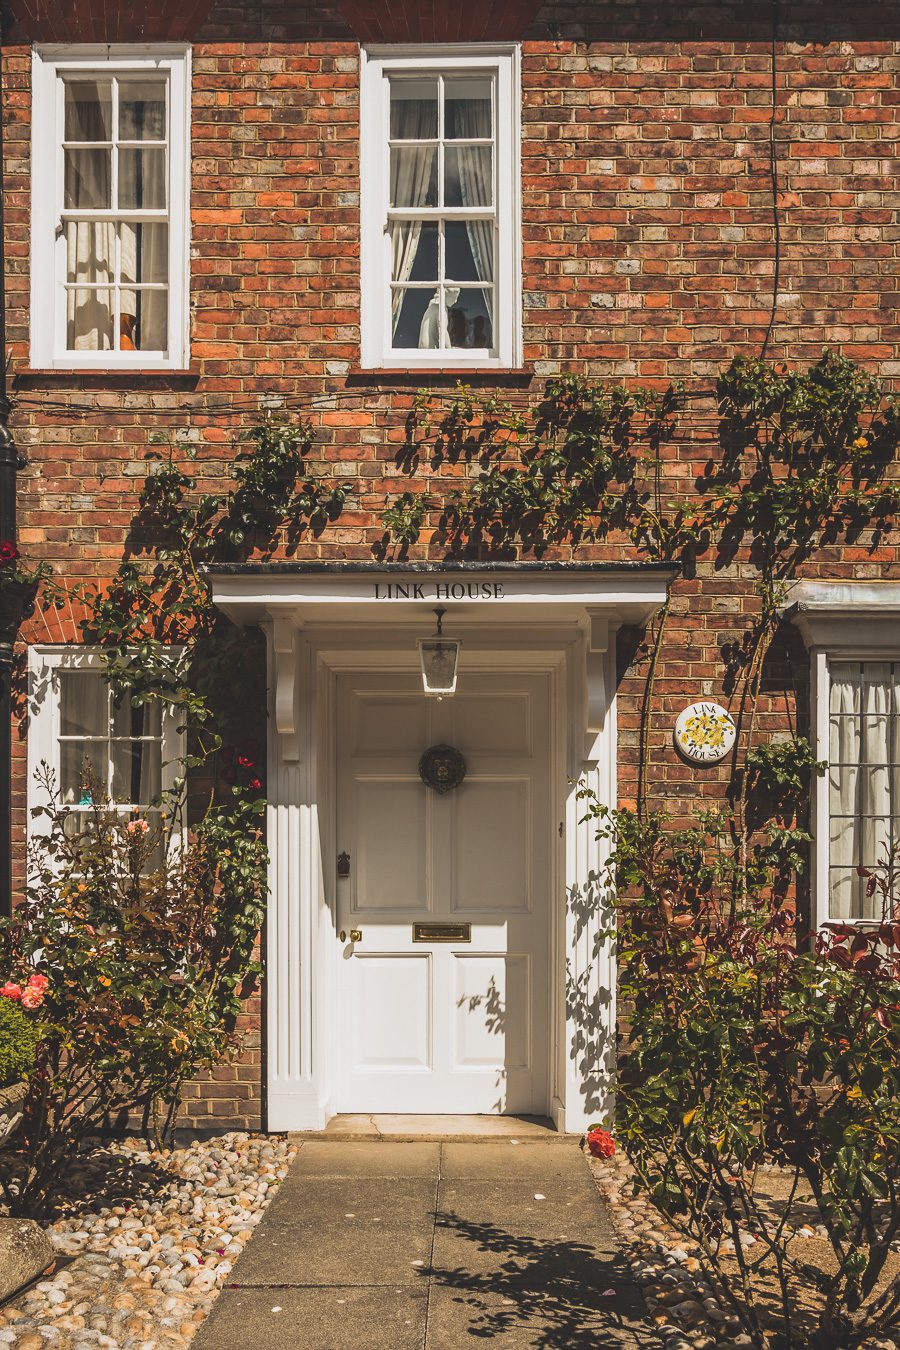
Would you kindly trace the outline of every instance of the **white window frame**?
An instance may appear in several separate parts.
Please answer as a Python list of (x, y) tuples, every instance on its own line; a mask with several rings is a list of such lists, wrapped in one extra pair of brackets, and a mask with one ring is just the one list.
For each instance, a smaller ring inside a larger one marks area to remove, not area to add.
[[(39, 46), (32, 51), (31, 232), (31, 364), (34, 369), (111, 370), (165, 370), (186, 368), (189, 361), (189, 204), (191, 48), (181, 45)], [(163, 355), (139, 351), (72, 351), (66, 349), (66, 309), (63, 283), (66, 261), (66, 241), (61, 226), (63, 202), (63, 75), (76, 72), (103, 75), (153, 72), (165, 75), (169, 84), (168, 167), (169, 236), (168, 251), (168, 349)]]
[[(37, 774), (45, 763), (60, 777), (60, 701), (59, 672), (67, 670), (101, 672), (103, 668), (101, 648), (76, 645), (34, 645), (28, 650), (29, 712), (27, 751), (27, 797), (29, 835), (48, 832), (50, 822), (46, 816), (31, 817), (32, 808), (50, 806), (45, 789), (38, 783)], [(185, 774), (180, 762), (185, 752), (185, 732), (179, 729), (179, 715), (171, 706), (163, 704), (161, 721), (161, 787), (163, 792), (172, 790), (177, 779)], [(123, 804), (122, 811), (131, 809)], [(146, 807), (150, 803), (135, 804)]]
[[(809, 580), (795, 584), (783, 610), (799, 628), (809, 650), (811, 666), (811, 737), (815, 759), (828, 762), (830, 754), (830, 717), (831, 665), (838, 662), (900, 661), (900, 582), (833, 582)], [(814, 928), (827, 928), (843, 922), (877, 926), (879, 920), (835, 918), (830, 915), (830, 807), (829, 770), (824, 775), (812, 774), (810, 823), (814, 841), (811, 862), (812, 920)]]
[[(360, 145), (361, 225), (361, 365), (368, 369), (469, 369), (518, 368), (522, 363), (521, 268), (520, 49), (518, 43), (372, 47), (361, 49), (361, 141)], [(396, 73), (445, 74), (492, 73), (496, 80), (496, 198), (497, 266), (493, 354), (486, 356), (460, 349), (391, 349), (390, 271), (390, 241), (387, 229), (389, 190), (389, 76)]]

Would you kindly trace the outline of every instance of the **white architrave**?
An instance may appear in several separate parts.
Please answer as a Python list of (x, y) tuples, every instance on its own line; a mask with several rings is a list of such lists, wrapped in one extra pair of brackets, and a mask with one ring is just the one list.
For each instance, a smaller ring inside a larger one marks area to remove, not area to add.
[(551, 924), (551, 1097), (547, 1107), (558, 1129), (576, 1133), (611, 1110), (615, 1036), (614, 935), (604, 867), (609, 850), (578, 791), (586, 787), (602, 805), (616, 805), (615, 628), (622, 622), (643, 622), (663, 602), (672, 571), (627, 569), (405, 571), (394, 569), (267, 569), (213, 573), (213, 599), (237, 622), (263, 623), (268, 634), (270, 673), (269, 787), (268, 825), (270, 894), (266, 938), (268, 1128), (275, 1130), (320, 1130), (335, 1111), (335, 970), (341, 951), (335, 924), (335, 679), (342, 670), (417, 669), (416, 638), (431, 629), (435, 603), (446, 607), (445, 631), (464, 640), (462, 670), (546, 670), (552, 679), (555, 803), (548, 828), (558, 839)]
[[(782, 612), (799, 630), (810, 653), (811, 728), (815, 757), (827, 761), (829, 756), (830, 663), (835, 660), (900, 659), (900, 582), (838, 582), (803, 580), (792, 587)], [(828, 776), (812, 775), (811, 819), (814, 842), (812, 877), (813, 916), (816, 927), (829, 923), (829, 785)]]

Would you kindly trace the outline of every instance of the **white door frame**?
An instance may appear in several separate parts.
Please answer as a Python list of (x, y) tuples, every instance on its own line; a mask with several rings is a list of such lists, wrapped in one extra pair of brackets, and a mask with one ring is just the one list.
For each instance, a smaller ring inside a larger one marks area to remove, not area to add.
[[(339, 578), (297, 570), (274, 577), (224, 571), (213, 578), (214, 598), (236, 621), (261, 623), (267, 633), (269, 658), (268, 827), (270, 897), (266, 925), (266, 1017), (267, 1123), (269, 1130), (319, 1130), (334, 1113), (337, 1043), (336, 966), (341, 950), (335, 927), (336, 793), (335, 681), (341, 671), (416, 669), (415, 638), (429, 633), (433, 602), (420, 595), (386, 612), (379, 600), (367, 606), (358, 571)], [(505, 583), (513, 603), (483, 607), (450, 597), (445, 631), (464, 640), (460, 681), (467, 670), (545, 670), (552, 680), (551, 751), (558, 786), (552, 827), (559, 841), (554, 863), (550, 953), (550, 1114), (558, 1130), (575, 1133), (612, 1112), (616, 1017), (614, 948), (604, 866), (608, 852), (577, 793), (584, 786), (609, 807), (616, 803), (615, 631), (622, 621), (647, 618), (663, 601), (671, 574), (656, 568), (635, 587), (633, 571), (616, 587), (613, 569), (599, 570), (594, 584), (559, 572), (527, 577), (517, 604), (515, 586)], [(496, 573), (487, 568), (467, 572), (473, 586)], [(368, 578), (403, 575), (397, 567), (368, 572)]]

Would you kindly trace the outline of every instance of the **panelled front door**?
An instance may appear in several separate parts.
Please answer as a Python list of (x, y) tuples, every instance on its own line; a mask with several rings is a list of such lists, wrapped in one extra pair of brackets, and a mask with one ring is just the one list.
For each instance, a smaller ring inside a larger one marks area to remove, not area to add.
[[(548, 1006), (551, 818), (548, 678), (542, 675), (461, 674), (457, 695), (441, 701), (424, 697), (419, 676), (403, 674), (346, 674), (338, 678), (338, 852), (349, 853), (349, 875), (337, 876), (337, 927), (344, 932), (339, 969), (341, 1112), (548, 1113)], [(422, 783), (418, 766), (424, 750), (445, 743), (461, 751), (468, 769), (462, 785), (442, 795)]]

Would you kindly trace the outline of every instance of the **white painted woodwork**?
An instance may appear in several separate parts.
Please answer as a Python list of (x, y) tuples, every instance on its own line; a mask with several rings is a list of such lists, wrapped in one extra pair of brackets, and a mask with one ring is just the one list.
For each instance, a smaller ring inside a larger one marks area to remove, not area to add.
[[(426, 700), (416, 673), (357, 673), (339, 675), (337, 698), (338, 807), (336, 844), (351, 857), (351, 875), (336, 882), (338, 940), (339, 1110), (351, 1112), (548, 1113), (549, 937), (553, 904), (550, 857), (555, 833), (550, 807), (550, 694), (548, 677), (540, 674), (468, 673), (454, 698)], [(423, 785), (417, 770), (421, 752), (435, 743), (449, 743), (464, 753), (467, 775), (459, 789), (441, 795)], [(414, 923), (471, 922), (471, 942), (413, 942)], [(363, 932), (360, 942), (349, 938), (352, 928)]]

